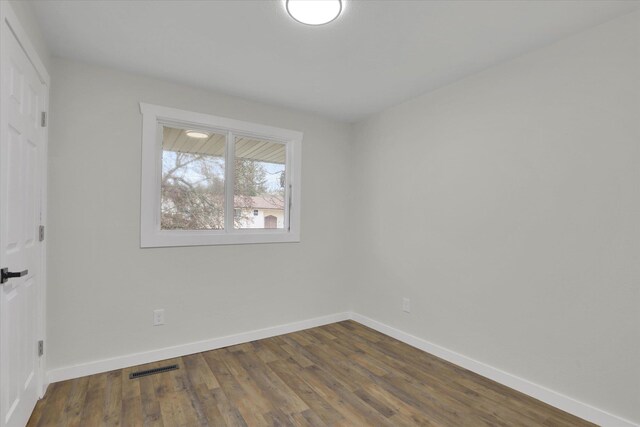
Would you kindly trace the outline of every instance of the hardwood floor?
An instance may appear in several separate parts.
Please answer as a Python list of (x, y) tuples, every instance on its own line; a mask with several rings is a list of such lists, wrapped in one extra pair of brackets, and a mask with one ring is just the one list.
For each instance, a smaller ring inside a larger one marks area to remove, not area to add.
[[(593, 425), (534, 399), (395, 340), (352, 321), (346, 321), (321, 327), (226, 348), (52, 384), (32, 415), (28, 426), (273, 426), (583, 426)], [(177, 363), (181, 369), (135, 379), (128, 379), (132, 371), (162, 366)]]

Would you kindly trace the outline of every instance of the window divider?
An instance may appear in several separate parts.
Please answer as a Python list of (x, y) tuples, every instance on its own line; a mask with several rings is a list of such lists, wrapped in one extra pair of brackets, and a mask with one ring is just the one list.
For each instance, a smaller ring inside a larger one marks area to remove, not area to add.
[(234, 187), (235, 189), (235, 137), (232, 131), (228, 131), (226, 134), (225, 151), (225, 223), (224, 228), (225, 232), (230, 234), (235, 232), (234, 222), (235, 194)]

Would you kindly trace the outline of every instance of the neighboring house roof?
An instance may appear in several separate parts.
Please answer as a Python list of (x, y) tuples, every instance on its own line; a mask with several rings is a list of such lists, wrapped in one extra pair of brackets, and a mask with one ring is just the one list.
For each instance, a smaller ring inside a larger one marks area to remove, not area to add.
[[(234, 201), (234, 207), (238, 208), (253, 209), (267, 209), (284, 210), (284, 200), (278, 196), (272, 195), (263, 195), (261, 196), (245, 197), (239, 196), (235, 196)], [(250, 205), (248, 206), (248, 202)]]

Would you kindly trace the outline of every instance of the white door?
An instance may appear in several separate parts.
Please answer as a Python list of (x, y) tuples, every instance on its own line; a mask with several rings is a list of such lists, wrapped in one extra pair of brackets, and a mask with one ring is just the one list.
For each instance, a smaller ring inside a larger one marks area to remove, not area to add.
[(45, 131), (41, 124), (41, 115), (45, 105), (46, 87), (41, 81), (34, 67), (6, 22), (2, 22), (0, 42), (2, 61), (1, 76), (0, 143), (0, 268), (4, 269), (0, 286), (0, 426), (12, 427), (25, 425), (38, 399), (41, 377), (38, 343), (42, 307), (40, 299), (41, 292), (42, 246), (39, 240), (39, 230), (41, 210), (41, 172), (44, 168), (43, 157)]

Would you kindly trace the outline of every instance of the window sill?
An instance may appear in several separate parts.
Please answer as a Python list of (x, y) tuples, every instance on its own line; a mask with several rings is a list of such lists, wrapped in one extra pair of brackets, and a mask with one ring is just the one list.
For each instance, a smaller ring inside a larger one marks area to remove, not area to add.
[(157, 231), (141, 236), (141, 248), (168, 247), (203, 246), (231, 245), (252, 244), (279, 243), (295, 243), (300, 242), (300, 238), (299, 233), (283, 230), (237, 230), (231, 233), (226, 233), (222, 230), (218, 231), (214, 230), (210, 231), (192, 231), (167, 230), (163, 231)]

